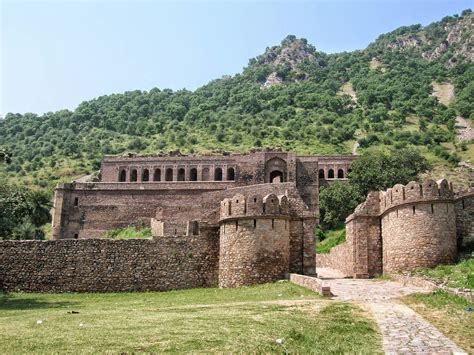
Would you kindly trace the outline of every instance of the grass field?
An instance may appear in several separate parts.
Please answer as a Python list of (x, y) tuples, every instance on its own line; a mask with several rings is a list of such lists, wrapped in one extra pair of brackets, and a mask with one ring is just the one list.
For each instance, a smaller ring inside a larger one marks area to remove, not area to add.
[(473, 306), (466, 300), (457, 296), (450, 295), (443, 291), (437, 291), (431, 294), (416, 294), (408, 296), (402, 299), (404, 303), (408, 305), (435, 326), (449, 338), (471, 354), (474, 354), (474, 312), (469, 312), (465, 309)]
[(72, 352), (76, 353), (105, 352), (122, 353), (151, 352), (301, 352), (328, 353), (359, 352), (368, 353), (379, 352), (381, 348), (379, 335), (375, 324), (361, 309), (354, 305), (329, 301), (308, 290), (285, 282), (238, 289), (199, 289), (167, 292), (90, 294), (34, 294), (16, 293), (0, 296), (0, 344), (2, 353), (57, 353)]
[(451, 265), (440, 265), (434, 268), (430, 269), (419, 269), (414, 271), (414, 273), (420, 275), (428, 277), (438, 283), (446, 283), (450, 287), (458, 287), (465, 288), (474, 289), (474, 259), (471, 258), (457, 264)]

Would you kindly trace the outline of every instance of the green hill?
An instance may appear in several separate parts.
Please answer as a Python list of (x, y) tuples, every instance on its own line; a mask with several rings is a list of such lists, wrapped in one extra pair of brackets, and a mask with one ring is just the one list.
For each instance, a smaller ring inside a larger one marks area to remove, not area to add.
[[(42, 115), (8, 113), (0, 123), (0, 149), (7, 153), (11, 163), (0, 165), (0, 178), (41, 187), (52, 187), (57, 181), (69, 179), (98, 169), (103, 154), (120, 154), (131, 152), (146, 154), (179, 149), (186, 153), (222, 151), (245, 151), (255, 147), (277, 147), (302, 153), (351, 153), (357, 141), (361, 150), (371, 147), (416, 146), (436, 167), (436, 174), (444, 175), (461, 161), (474, 165), (474, 151), (472, 140), (461, 143), (456, 139), (455, 118), (459, 115), (473, 122), (474, 116), (474, 36), (473, 32), (474, 14), (466, 9), (461, 15), (449, 16), (425, 27), (418, 25), (403, 27), (381, 36), (364, 50), (332, 54), (319, 52), (304, 39), (288, 36), (277, 46), (267, 48), (263, 54), (249, 61), (242, 73), (217, 79), (194, 91), (159, 89), (112, 94), (81, 103), (74, 111), (63, 110)], [(472, 178), (472, 168), (456, 168), (454, 175), (462, 182)]]

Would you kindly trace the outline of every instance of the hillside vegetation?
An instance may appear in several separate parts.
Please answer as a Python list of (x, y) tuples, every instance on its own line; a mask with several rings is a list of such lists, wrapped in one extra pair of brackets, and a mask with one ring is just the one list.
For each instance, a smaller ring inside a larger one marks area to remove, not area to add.
[[(461, 159), (472, 163), (472, 142), (459, 143), (455, 138), (455, 119), (457, 115), (474, 120), (473, 12), (466, 10), (460, 15), (450, 16), (425, 27), (418, 25), (402, 27), (380, 37), (365, 49), (348, 53), (326, 54), (319, 51), (305, 40), (289, 36), (278, 45), (267, 49), (263, 54), (250, 60), (242, 73), (217, 79), (194, 91), (159, 89), (112, 94), (81, 103), (74, 111), (62, 110), (41, 115), (8, 113), (0, 123), (0, 151), (11, 163), (0, 165), (0, 179), (49, 189), (60, 180), (67, 180), (98, 169), (103, 154), (121, 154), (129, 152), (144, 154), (178, 149), (185, 153), (227, 151), (246, 151), (253, 147), (277, 147), (302, 153), (322, 154), (350, 153), (356, 140), (360, 146), (358, 152), (372, 146), (400, 148), (413, 145), (436, 166), (453, 168)], [(442, 88), (454, 88), (454, 96), (443, 104), (436, 98)]]

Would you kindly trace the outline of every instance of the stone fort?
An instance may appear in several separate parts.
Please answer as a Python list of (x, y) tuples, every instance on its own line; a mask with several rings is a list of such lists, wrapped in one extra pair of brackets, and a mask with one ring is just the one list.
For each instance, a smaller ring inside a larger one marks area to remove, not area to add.
[[(319, 221), (319, 188), (336, 180), (346, 180), (352, 163), (357, 157), (352, 155), (330, 156), (301, 156), (291, 152), (271, 151), (255, 151), (247, 154), (188, 156), (177, 154), (158, 156), (106, 156), (102, 161), (99, 178), (94, 181), (79, 180), (72, 183), (58, 185), (55, 192), (52, 227), (52, 241), (5, 241), (0, 244), (0, 288), (8, 290), (43, 291), (94, 291), (161, 290), (196, 287), (236, 287), (288, 278), (290, 274), (316, 275), (316, 266), (328, 266), (341, 270), (346, 276), (364, 278), (421, 267), (454, 262), (459, 247), (474, 241), (473, 220), (474, 191), (470, 190), (455, 195), (451, 185), (445, 180), (398, 185), (384, 192), (372, 192), (346, 221), (346, 242), (332, 249), (329, 254), (316, 256), (314, 230)], [(99, 238), (107, 231), (130, 225), (151, 227), (153, 240), (108, 240)]]

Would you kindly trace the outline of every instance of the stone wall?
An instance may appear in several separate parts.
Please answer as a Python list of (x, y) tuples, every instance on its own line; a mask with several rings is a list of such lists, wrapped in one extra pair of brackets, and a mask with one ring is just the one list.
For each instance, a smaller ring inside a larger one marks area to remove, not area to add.
[(392, 273), (411, 270), (418, 267), (433, 267), (440, 264), (446, 264), (454, 262), (457, 253), (456, 236), (456, 219), (452, 189), (445, 179), (438, 182), (427, 180), (422, 184), (411, 182), (405, 186), (398, 184), (381, 195), (382, 211), (381, 221), (382, 227), (383, 253), (383, 267), (384, 273)]
[(318, 293), (323, 296), (332, 296), (330, 289), (330, 286), (324, 284), (324, 281), (315, 277), (291, 273), (289, 278), (290, 282), (295, 284), (309, 289), (313, 291)]
[(317, 267), (316, 270), (321, 267), (327, 267), (339, 270), (346, 277), (353, 277), (354, 273), (353, 250), (351, 241), (347, 241), (332, 248), (329, 253), (325, 254), (316, 254), (316, 263)]
[(461, 245), (473, 241), (474, 193), (471, 189), (454, 197), (452, 186), (444, 179), (437, 182), (429, 180), (422, 183), (410, 182), (406, 186), (396, 185), (387, 191), (371, 192), (364, 203), (360, 204), (346, 221), (346, 242), (332, 249), (328, 255), (317, 255), (317, 266), (337, 268), (347, 276), (361, 278), (372, 277), (387, 273), (407, 271), (420, 267), (433, 267), (440, 264), (448, 264), (454, 262), (457, 254), (457, 244)]
[[(209, 198), (208, 193), (225, 189), (235, 186), (233, 182), (199, 182), (195, 183), (151, 183), (144, 185), (140, 185), (129, 183), (98, 183), (64, 184), (56, 188), (53, 212), (52, 235), (54, 239), (93, 238), (100, 237), (105, 231), (130, 225), (142, 225), (149, 226), (151, 218), (155, 218), (160, 213), (159, 219), (163, 219), (171, 222), (176, 221), (185, 227), (186, 221), (200, 219), (202, 215), (201, 203)], [(218, 200), (214, 205), (218, 206)]]
[(226, 198), (221, 202), (219, 273), (219, 287), (236, 287), (279, 280), (288, 277), (290, 262), (290, 206), (286, 195), (269, 194), (264, 197), (254, 194), (247, 196), (238, 193), (231, 198)]
[(458, 248), (465, 248), (469, 245), (474, 245), (474, 187), (468, 190), (461, 193), (456, 196), (455, 204), (456, 222), (457, 233), (458, 241)]
[(448, 264), (454, 262), (457, 253), (456, 238), (456, 231), (454, 207), (453, 202), (440, 203), (405, 205), (385, 213), (382, 219), (383, 259), (383, 264), (384, 273), (391, 273), (411, 270), (418, 267), (432, 267), (442, 264)]
[(201, 287), (216, 287), (218, 282), (218, 251), (219, 245), (218, 234), (211, 231), (201, 231), (201, 235), (193, 237), (165, 237), (152, 240), (110, 240), (98, 239), (39, 241), (0, 241), (0, 289), (6, 291), (57, 292), (90, 292), (166, 290)]

